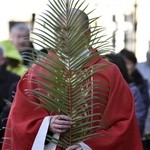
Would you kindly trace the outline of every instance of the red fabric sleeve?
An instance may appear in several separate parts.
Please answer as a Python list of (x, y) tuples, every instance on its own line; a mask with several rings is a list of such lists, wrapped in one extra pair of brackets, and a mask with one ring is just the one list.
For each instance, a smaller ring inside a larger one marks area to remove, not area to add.
[(134, 102), (133, 97), (130, 90), (128, 85), (124, 80), (119, 70), (115, 65), (112, 65), (102, 73), (98, 75), (96, 75), (95, 79), (100, 79), (101, 77), (105, 78), (108, 82), (110, 91), (109, 92), (109, 97), (107, 105), (103, 113), (102, 121), (104, 125), (106, 125), (110, 127), (106, 130), (99, 130), (96, 132), (102, 133), (102, 136), (97, 136), (90, 139), (84, 141), (84, 143), (88, 145), (92, 150), (142, 150), (143, 148), (142, 149), (141, 139), (138, 126), (137, 121), (135, 117)]
[[(5, 149), (14, 150), (31, 150), (32, 144), (39, 128), (44, 117), (49, 115), (49, 113), (45, 110), (42, 108), (37, 107), (37, 105), (33, 104), (28, 96), (26, 95), (24, 90), (27, 88), (33, 88), (29, 78), (33, 78), (33, 75), (29, 72), (24, 75), (24, 76), (20, 81), (18, 85), (15, 97), (9, 116), (7, 124), (7, 128), (5, 132), (5, 136), (6, 140), (4, 140), (2, 150), (7, 150)], [(11, 136), (11, 140), (6, 138), (10, 138)], [(34, 99), (31, 100), (34, 101)]]

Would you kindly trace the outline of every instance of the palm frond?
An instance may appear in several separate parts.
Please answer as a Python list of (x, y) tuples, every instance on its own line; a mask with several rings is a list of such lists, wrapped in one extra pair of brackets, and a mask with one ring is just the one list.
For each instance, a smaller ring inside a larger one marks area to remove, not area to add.
[[(91, 32), (88, 37), (84, 35), (88, 32), (89, 28), (85, 27), (87, 25), (87, 21), (78, 19), (80, 18), (80, 13), (76, 13), (82, 8), (83, 11), (87, 10), (88, 5), (84, 5), (86, 1), (76, 0), (53, 0), (53, 2), (49, 0), (48, 9), (42, 14), (36, 22), (41, 28), (34, 28), (32, 40), (42, 48), (47, 50), (49, 54), (39, 51), (36, 53), (38, 57), (30, 61), (38, 65), (41, 69), (37, 70), (34, 70), (34, 75), (38, 78), (32, 79), (31, 83), (38, 85), (38, 88), (32, 89), (27, 89), (26, 92), (29, 95), (33, 96), (39, 100), (40, 104), (34, 103), (39, 106), (51, 111), (55, 112), (57, 114), (62, 114), (67, 115), (71, 117), (74, 123), (70, 130), (60, 136), (60, 139), (58, 140), (49, 135), (47, 140), (51, 141), (64, 148), (77, 143), (83, 140), (91, 137), (101, 135), (93, 132), (100, 128), (105, 128), (101, 123), (100, 119), (102, 114), (101, 113), (91, 113), (98, 109), (102, 109), (106, 106), (106, 102), (105, 98), (107, 97), (108, 90), (105, 85), (107, 85), (107, 81), (103, 81), (93, 80), (94, 75), (108, 68), (108, 64), (96, 64), (89, 67), (85, 67), (88, 62), (97, 58), (102, 52), (106, 52), (110, 47), (109, 42), (109, 38), (106, 38), (103, 32), (104, 28), (100, 26), (90, 28)], [(91, 53), (90, 48), (96, 45), (98, 49), (97, 53)], [(88, 20), (91, 25), (98, 17)], [(98, 89), (102, 89), (100, 93)], [(29, 60), (31, 58), (26, 58)], [(91, 12), (86, 14), (90, 14)]]

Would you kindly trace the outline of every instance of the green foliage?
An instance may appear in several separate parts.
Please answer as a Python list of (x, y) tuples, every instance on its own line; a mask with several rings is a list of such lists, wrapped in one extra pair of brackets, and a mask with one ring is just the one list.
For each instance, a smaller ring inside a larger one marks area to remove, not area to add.
[[(84, 12), (87, 8), (87, 6), (83, 7), (86, 2), (81, 3), (81, 0), (53, 0), (53, 2), (49, 0), (48, 8), (39, 18), (37, 22), (40, 27), (34, 29), (33, 36), (34, 43), (38, 44), (40, 46), (44, 49), (48, 51), (48, 54), (41, 51), (36, 51), (38, 58), (31, 60), (43, 69), (44, 71), (34, 70), (35, 75), (39, 78), (32, 79), (32, 83), (37, 84), (38, 88), (31, 90), (27, 91), (32, 94), (42, 102), (37, 105), (53, 112), (57, 114), (62, 114), (67, 115), (71, 117), (74, 123), (71, 128), (66, 133), (62, 134), (59, 140), (54, 139), (52, 136), (48, 135), (48, 140), (51, 141), (64, 148), (64, 149), (70, 145), (76, 144), (84, 139), (99, 135), (100, 134), (94, 134), (94, 131), (100, 128), (106, 128), (100, 124), (101, 113), (92, 113), (94, 109), (100, 109), (101, 107), (106, 105), (106, 102), (102, 95), (105, 93), (99, 93), (97, 89), (102, 89), (106, 91), (109, 89), (101, 85), (101, 81), (93, 81), (93, 76), (107, 68), (107, 64), (96, 64), (86, 68), (86, 64), (90, 61), (96, 59), (103, 52), (109, 49), (108, 39), (104, 39), (105, 35), (99, 33), (103, 33), (103, 27), (93, 27), (89, 28), (88, 23), (86, 19), (80, 19), (81, 14), (77, 12), (82, 8)], [(91, 54), (91, 48), (95, 46), (99, 50)], [(94, 22), (98, 18), (93, 18), (89, 20), (90, 24)], [(91, 118), (99, 118), (94, 120)], [(93, 124), (97, 124), (94, 127)]]

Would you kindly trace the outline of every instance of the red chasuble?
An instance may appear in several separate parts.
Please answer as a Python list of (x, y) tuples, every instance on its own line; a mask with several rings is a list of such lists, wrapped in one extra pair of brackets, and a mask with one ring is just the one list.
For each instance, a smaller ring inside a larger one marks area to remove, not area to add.
[[(95, 111), (99, 111), (104, 112), (101, 119), (104, 125), (107, 124), (107, 129), (100, 129), (95, 132), (103, 133), (102, 135), (90, 138), (91, 139), (81, 141), (86, 144), (93, 150), (142, 150), (141, 139), (138, 126), (137, 121), (135, 117), (134, 102), (130, 89), (125, 81), (122, 76), (119, 70), (115, 65), (110, 63), (109, 67), (101, 72), (94, 75), (93, 80), (99, 80), (104, 79), (107, 81), (107, 85), (104, 85), (109, 89), (106, 94), (107, 102), (106, 107), (102, 110), (99, 109)], [(30, 82), (31, 78), (37, 78), (33, 74), (31, 68), (24, 76), (20, 81), (18, 85), (16, 94), (10, 113), (8, 120), (7, 127), (5, 134), (5, 139), (3, 143), (3, 147), (2, 150), (31, 150), (32, 145), (39, 128), (44, 117), (52, 115), (52, 113), (42, 108), (36, 108), (38, 107), (29, 101), (29, 99), (26, 95), (25, 89), (35, 88), (35, 85)], [(101, 58), (97, 58), (90, 62), (87, 67), (97, 63), (109, 63), (105, 59)], [(32, 67), (38, 67), (36, 69), (41, 69), (36, 65)], [(32, 101), (39, 101), (33, 98)], [(57, 150), (61, 150), (62, 149), (57, 147)], [(28, 76), (26, 75), (31, 74)]]

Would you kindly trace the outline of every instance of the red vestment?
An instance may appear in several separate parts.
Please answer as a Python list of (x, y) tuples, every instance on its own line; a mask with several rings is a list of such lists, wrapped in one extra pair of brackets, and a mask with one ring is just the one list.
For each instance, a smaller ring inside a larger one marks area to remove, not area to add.
[[(107, 104), (103, 112), (102, 119), (105, 124), (105, 119), (109, 127), (107, 130), (102, 129), (98, 131), (104, 135), (100, 136), (97, 136), (87, 140), (83, 141), (86, 144), (93, 150), (142, 150), (142, 146), (141, 139), (138, 126), (137, 121), (135, 117), (134, 102), (130, 89), (125, 81), (122, 76), (119, 70), (115, 65), (110, 63), (109, 67), (103, 71), (93, 76), (94, 80), (101, 79), (105, 79), (109, 83), (107, 86), (109, 90), (107, 94), (108, 95), (107, 100)], [(5, 134), (5, 138), (11, 137), (11, 140), (6, 139), (4, 141), (2, 150), (31, 150), (32, 145), (39, 128), (44, 117), (52, 114), (46, 110), (42, 108), (37, 108), (37, 106), (30, 102), (28, 97), (25, 94), (24, 89), (29, 88), (34, 88), (34, 85), (29, 82), (29, 78), (33, 78), (32, 73), (32, 67), (28, 73), (21, 79), (18, 85), (16, 94), (10, 113), (7, 125), (8, 130), (6, 130)], [(88, 66), (98, 63), (102, 63), (107, 62), (104, 58), (96, 58), (87, 65)], [(32, 74), (27, 77), (27, 74)], [(37, 66), (33, 66), (35, 67), (40, 68)], [(60, 147), (56, 150), (61, 149)], [(100, 109), (96, 111), (101, 111)], [(35, 99), (32, 100), (35, 101)]]

